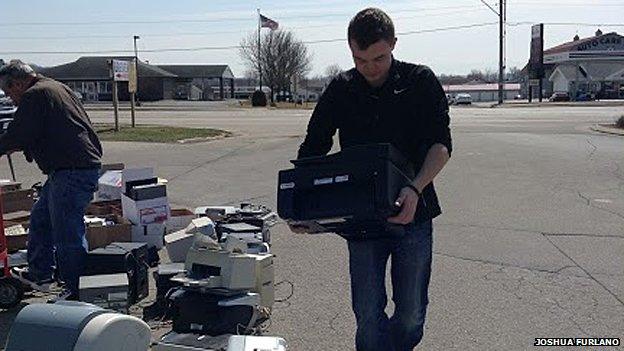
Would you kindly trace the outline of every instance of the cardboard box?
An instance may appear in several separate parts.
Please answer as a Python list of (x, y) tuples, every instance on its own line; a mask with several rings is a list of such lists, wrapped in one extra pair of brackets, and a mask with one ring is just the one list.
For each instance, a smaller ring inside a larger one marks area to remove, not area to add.
[[(118, 215), (101, 216), (108, 220), (115, 222), (115, 225), (107, 226), (102, 226), (86, 227), (86, 231), (85, 235), (88, 243), (88, 249), (92, 250), (96, 248), (104, 247), (113, 242), (132, 242), (132, 224), (124, 218)], [(28, 233), (17, 235), (7, 235), (7, 249), (11, 252), (27, 248)], [(22, 225), (25, 229), (29, 229), (29, 221), (24, 221), (20, 222), (16, 221), (5, 221), (5, 228), (17, 225)]]
[(164, 245), (165, 223), (153, 223), (152, 224), (142, 225), (132, 225), (132, 242), (143, 242), (148, 244), (148, 247), (154, 247), (160, 250)]
[(170, 216), (166, 223), (167, 231), (169, 233), (175, 232), (183, 229), (187, 227), (195, 217), (194, 213), (187, 209), (170, 209)]
[(111, 170), (106, 172), (101, 175), (98, 181), (98, 190), (95, 197), (99, 200), (116, 200), (120, 198), (122, 191), (122, 171)]
[(137, 201), (135, 201), (122, 194), (121, 199), (123, 216), (134, 224), (141, 225), (147, 225), (155, 223), (163, 223), (170, 217), (170, 209), (167, 197)]
[(101, 200), (92, 202), (88, 205), (85, 213), (88, 215), (104, 216), (109, 215), (115, 215), (122, 216), (121, 200), (119, 199), (117, 200)]
[(21, 182), (15, 182), (11, 180), (5, 179), (0, 179), (0, 192), (1, 190), (3, 194), (4, 193), (12, 191), (16, 191), (21, 189)]
[(34, 190), (30, 189), (23, 189), (25, 190), (20, 190), (2, 193), (2, 207), (3, 213), (7, 213), (21, 211), (30, 211), (35, 201), (34, 194)]
[[(28, 233), (22, 233), (24, 234), (12, 235), (6, 235), (7, 247), (8, 252), (10, 253), (25, 249), (27, 248)], [(4, 224), (5, 230), (5, 234), (8, 233), (6, 229), (16, 225), (22, 225), (27, 232), (29, 226), (29, 222), (27, 220), (22, 222), (18, 221), (5, 221)]]
[(116, 224), (111, 226), (102, 226), (86, 227), (86, 236), (88, 244), (90, 250), (106, 246), (113, 242), (132, 242), (132, 224), (126, 219), (118, 215), (102, 216), (108, 220), (112, 220)]

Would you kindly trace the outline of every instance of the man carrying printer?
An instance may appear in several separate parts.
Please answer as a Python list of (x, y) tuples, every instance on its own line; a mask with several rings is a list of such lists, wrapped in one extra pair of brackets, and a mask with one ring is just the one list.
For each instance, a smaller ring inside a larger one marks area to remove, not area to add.
[[(334, 134), (338, 129), (341, 148), (370, 143), (391, 143), (413, 162), (417, 175), (411, 184), (401, 190), (396, 203), (402, 207), (400, 213), (387, 221), (405, 226), (406, 234), (400, 238), (380, 238), (348, 242), (353, 310), (357, 321), (356, 350), (412, 350), (422, 339), (427, 304), (432, 255), (432, 219), (442, 213), (432, 182), (448, 161), (452, 150), (447, 99), (439, 81), (428, 67), (395, 60), (392, 54), (396, 41), (393, 23), (387, 14), (377, 8), (368, 8), (356, 14), (349, 24), (348, 39), (355, 65), (353, 69), (342, 73), (333, 79), (320, 99), (310, 119), (305, 139), (298, 150), (298, 158), (325, 155), (330, 151)], [(390, 255), (392, 259), (391, 273), (395, 311), (390, 319), (384, 311), (387, 303), (385, 284), (385, 268)], [(297, 233), (306, 230), (291, 224), (291, 229)]]
[(6, 92), (19, 107), (5, 134), (0, 137), (0, 155), (23, 150), (28, 161), (35, 160), (47, 179), (31, 212), (28, 243), (28, 268), (14, 268), (11, 272), (14, 277), (37, 290), (47, 291), (53, 281), (54, 257), (56, 251), (57, 267), (66, 289), (59, 295), (60, 299), (77, 300), (79, 296), (79, 279), (87, 251), (84, 220), (85, 210), (97, 186), (98, 176), (101, 165), (102, 147), (87, 115), (81, 103), (68, 87), (56, 81), (36, 74), (31, 67), (20, 61), (13, 61), (0, 68), (0, 88)]

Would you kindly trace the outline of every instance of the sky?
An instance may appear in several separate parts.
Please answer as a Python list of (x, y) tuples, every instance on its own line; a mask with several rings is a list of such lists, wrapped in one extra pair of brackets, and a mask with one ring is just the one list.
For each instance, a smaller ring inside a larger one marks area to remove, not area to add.
[[(132, 55), (134, 34), (141, 37), (137, 42), (140, 59), (155, 64), (228, 64), (237, 77), (242, 77), (247, 69), (236, 48), (244, 37), (257, 30), (257, 8), (264, 15), (278, 22), (281, 29), (290, 30), (307, 45), (312, 57), (312, 75), (322, 74), (329, 65), (336, 64), (345, 70), (354, 66), (346, 41), (346, 28), (351, 17), (361, 9), (371, 6), (380, 7), (393, 18), (398, 39), (394, 54), (397, 59), (425, 64), (439, 74), (466, 74), (475, 69), (498, 70), (498, 17), (479, 0), (365, 1), (348, 0), (334, 1), (291, 0), (253, 1), (231, 0), (118, 0), (96, 1), (74, 0), (2, 0), (0, 7), (0, 59), (17, 59), (43, 66), (51, 66), (74, 61), (80, 56), (115, 55), (108, 52), (119, 51), (117, 55)], [(545, 23), (545, 48), (569, 41), (577, 34), (582, 38), (594, 35), (598, 23), (603, 32), (624, 32), (624, 0), (507, 0), (506, 67), (523, 67), (529, 58), (530, 23)], [(488, 0), (489, 4), (498, 9), (496, 0)], [(170, 49), (183, 49), (188, 51), (165, 51)], [(316, 42), (335, 38), (333, 42)]]

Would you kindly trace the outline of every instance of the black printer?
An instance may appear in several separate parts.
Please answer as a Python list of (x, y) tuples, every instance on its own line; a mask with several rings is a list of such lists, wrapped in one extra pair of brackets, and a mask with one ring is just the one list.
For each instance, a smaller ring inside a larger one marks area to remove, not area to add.
[(400, 208), (394, 204), (401, 189), (415, 177), (413, 166), (392, 144), (369, 144), (350, 147), (336, 153), (325, 156), (304, 158), (291, 161), (294, 165), (293, 169), (279, 171), (278, 194), (278, 214), (282, 219), (299, 222), (310, 228), (309, 232), (333, 232), (350, 237), (365, 237), (371, 233), (386, 232), (398, 235), (403, 234), (403, 226), (388, 223), (386, 218), (398, 214)]

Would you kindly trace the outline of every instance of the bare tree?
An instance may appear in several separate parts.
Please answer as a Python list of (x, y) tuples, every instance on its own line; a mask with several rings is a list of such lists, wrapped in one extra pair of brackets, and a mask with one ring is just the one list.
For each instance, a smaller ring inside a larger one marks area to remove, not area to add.
[[(260, 37), (261, 43), (260, 52), (258, 49), (258, 33), (252, 33), (242, 39), (241, 44), (240, 55), (250, 70), (261, 70), (263, 83), (270, 87), (272, 92), (276, 91), (290, 91), (291, 83), (295, 78), (307, 75), (311, 69), (311, 57), (304, 43), (296, 38), (292, 32), (283, 30), (277, 30), (266, 33)], [(273, 99), (273, 93), (270, 98)]]
[(335, 64), (330, 64), (330, 65), (326, 67), (324, 72), (326, 76), (330, 79), (341, 73), (343, 70), (339, 65), (334, 63)]

